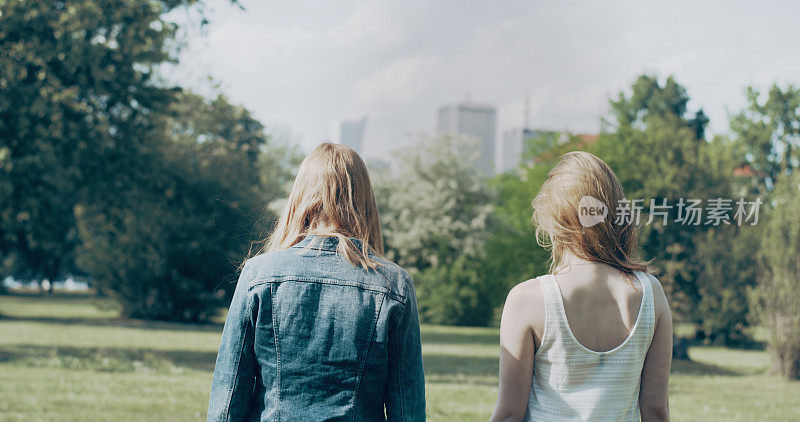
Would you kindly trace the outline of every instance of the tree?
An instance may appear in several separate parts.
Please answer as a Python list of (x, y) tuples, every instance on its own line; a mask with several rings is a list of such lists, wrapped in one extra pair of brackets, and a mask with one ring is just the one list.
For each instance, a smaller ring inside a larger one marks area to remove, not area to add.
[(779, 177), (789, 174), (800, 166), (800, 88), (789, 85), (782, 89), (774, 84), (770, 89), (764, 102), (760, 102), (761, 94), (751, 86), (746, 91), (747, 107), (732, 118), (730, 125), (736, 137), (735, 145), (741, 165), (748, 165), (752, 172), (762, 194), (770, 190)]
[(758, 256), (753, 253), (752, 247), (760, 243), (761, 227), (747, 224), (741, 226), (735, 225), (724, 225), (710, 228), (696, 237), (696, 261), (701, 270), (698, 276), (699, 292), (701, 299), (696, 305), (696, 314), (700, 316), (699, 321), (703, 336), (715, 343), (731, 346), (750, 346), (753, 340), (748, 329), (750, 325), (750, 303), (746, 291), (757, 283)]
[(800, 316), (800, 297), (797, 293), (800, 270), (800, 235), (798, 231), (800, 196), (800, 105), (800, 89), (791, 85), (782, 88), (774, 83), (765, 98), (753, 87), (747, 89), (747, 106), (732, 118), (730, 125), (735, 137), (732, 144), (736, 152), (739, 166), (749, 170), (742, 179), (741, 189), (753, 196), (763, 197), (766, 207), (764, 218), (766, 223), (761, 230), (757, 272), (758, 285), (750, 291), (753, 320), (765, 327), (768, 333), (767, 341), (774, 358), (776, 372), (790, 378), (800, 378)]
[(282, 193), (281, 189), (289, 176), (288, 165), (291, 161), (284, 150), (270, 146), (260, 124), (245, 109), (231, 105), (221, 96), (210, 102), (192, 94), (183, 92), (171, 109), (172, 114), (159, 125), (163, 141), (152, 145), (157, 148), (130, 173), (131, 184), (119, 190), (112, 198), (80, 206), (78, 216), (82, 245), (79, 250), (78, 263), (96, 279), (97, 285), (113, 294), (122, 305), (124, 315), (139, 318), (193, 321), (204, 321), (213, 316), (222, 302), (222, 293), (231, 289), (235, 273), (253, 238), (273, 215), (267, 215), (257, 225), (262, 208)]
[(773, 207), (765, 218), (766, 225), (760, 251), (763, 260), (757, 288), (751, 290), (750, 294), (756, 318), (767, 330), (769, 348), (774, 358), (774, 369), (783, 376), (794, 379), (800, 378), (800, 293), (800, 229), (800, 172), (795, 174), (779, 176), (772, 197)]
[(54, 280), (75, 270), (74, 251), (79, 243), (73, 209), (97, 180), (120, 170), (116, 163), (128, 155), (149, 147), (145, 141), (150, 118), (168, 105), (174, 90), (154, 83), (158, 65), (173, 61), (175, 26), (162, 19), (163, 15), (178, 6), (192, 4), (192, 0), (117, 1), (81, 0), (46, 2), (8, 0), (0, 2), (0, 177), (0, 255), (14, 257), (12, 273), (20, 277)]
[(54, 279), (68, 272), (86, 271), (100, 289), (113, 293), (122, 304), (125, 315), (159, 319), (204, 320), (212, 315), (227, 287), (214, 292), (221, 280), (232, 279), (255, 229), (262, 206), (280, 193), (288, 175), (289, 152), (268, 144), (261, 124), (242, 108), (229, 104), (223, 96), (210, 101), (159, 81), (159, 68), (174, 61), (180, 44), (176, 39), (176, 26), (162, 17), (177, 7), (197, 4), (195, 0), (160, 0), (105, 2), (90, 0), (35, 2), (11, 0), (0, 3), (0, 172), (0, 249), (3, 265), (12, 262), (14, 274)]
[(644, 128), (650, 120), (676, 117), (681, 118), (685, 126), (691, 128), (696, 138), (705, 139), (705, 128), (709, 120), (701, 108), (695, 112), (693, 117), (685, 118), (689, 97), (684, 87), (676, 82), (672, 76), (668, 77), (662, 86), (657, 77), (649, 75), (640, 75), (632, 86), (631, 93), (628, 97), (624, 92), (619, 92), (617, 101), (611, 101), (613, 117), (619, 127), (633, 127)]
[(490, 186), (494, 191), (494, 214), (497, 221), (486, 246), (487, 257), (484, 261), (484, 273), (487, 279), (496, 280), (503, 288), (501, 293), (506, 293), (518, 283), (549, 272), (548, 262), (550, 257), (549, 252), (537, 244), (532, 219), (532, 211), (531, 202), (546, 179), (548, 173), (554, 164), (552, 160), (523, 166), (516, 171), (497, 176), (490, 181)]
[[(642, 224), (641, 245), (646, 258), (655, 258), (654, 266), (678, 314), (700, 325), (701, 331), (717, 342), (726, 344), (739, 343), (745, 339), (747, 304), (744, 289), (755, 282), (751, 272), (735, 270), (747, 262), (748, 251), (731, 247), (739, 240), (736, 228), (708, 225), (704, 215), (699, 225), (678, 223), (678, 200), (700, 199), (704, 207), (711, 198), (732, 198), (733, 160), (721, 146), (722, 140), (707, 142), (704, 138), (707, 119), (701, 109), (693, 114), (687, 113), (688, 94), (671, 76), (662, 85), (655, 76), (638, 77), (629, 95), (622, 93), (611, 104), (612, 130), (604, 134), (590, 150), (605, 160), (614, 170), (622, 183), (628, 199), (644, 199), (643, 221), (647, 221), (650, 202), (672, 204), (667, 225), (656, 219), (650, 224)], [(730, 267), (721, 266), (722, 261), (735, 264)]]
[(452, 263), (457, 255), (480, 256), (486, 238), (491, 212), (491, 194), (485, 182), (470, 164), (475, 161), (477, 150), (475, 142), (468, 138), (453, 136), (443, 136), (432, 138), (423, 137), (414, 146), (398, 151), (399, 172), (376, 182), (380, 191), (381, 209), (389, 258), (404, 266), (418, 271), (433, 266)]
[(375, 183), (388, 257), (411, 272), (416, 280), (421, 316), (426, 322), (477, 325), (486, 324), (492, 316), (498, 290), (494, 280), (487, 280), (480, 276), (480, 262), (485, 256), (485, 247), (492, 224), (491, 191), (470, 163), (475, 162), (477, 147), (472, 140), (460, 137), (443, 136), (434, 138), (423, 137), (413, 146), (398, 153), (400, 167), (397, 174), (376, 174)]

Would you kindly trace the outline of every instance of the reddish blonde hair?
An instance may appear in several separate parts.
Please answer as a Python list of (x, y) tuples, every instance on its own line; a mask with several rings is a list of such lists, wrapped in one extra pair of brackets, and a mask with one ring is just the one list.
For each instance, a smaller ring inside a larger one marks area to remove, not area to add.
[[(573, 151), (562, 156), (557, 164), (549, 173), (539, 192), (532, 201), (533, 213), (532, 219), (536, 229), (537, 243), (543, 247), (551, 249), (551, 272), (563, 264), (563, 256), (567, 251), (584, 260), (604, 263), (627, 273), (637, 270), (648, 271), (648, 262), (642, 261), (638, 256), (638, 229), (632, 220), (619, 225), (615, 223), (617, 203), (625, 198), (622, 186), (613, 171), (604, 161), (590, 153), (581, 151)], [(604, 220), (590, 227), (582, 225), (579, 218), (579, 203), (584, 196), (597, 199), (607, 207), (609, 213)]]

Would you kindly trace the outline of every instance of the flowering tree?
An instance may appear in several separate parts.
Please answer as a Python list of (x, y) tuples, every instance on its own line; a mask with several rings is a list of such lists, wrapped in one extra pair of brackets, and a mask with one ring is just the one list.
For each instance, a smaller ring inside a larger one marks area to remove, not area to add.
[(374, 177), (388, 257), (411, 272), (415, 277), (422, 317), (426, 321), (438, 323), (485, 324), (490, 319), (496, 303), (490, 299), (496, 290), (491, 280), (483, 280), (481, 260), (486, 256), (485, 246), (492, 226), (491, 193), (484, 178), (475, 170), (474, 163), (477, 157), (476, 143), (472, 139), (457, 136), (421, 137), (413, 147), (406, 148), (397, 153), (399, 167), (395, 173), (375, 173)]

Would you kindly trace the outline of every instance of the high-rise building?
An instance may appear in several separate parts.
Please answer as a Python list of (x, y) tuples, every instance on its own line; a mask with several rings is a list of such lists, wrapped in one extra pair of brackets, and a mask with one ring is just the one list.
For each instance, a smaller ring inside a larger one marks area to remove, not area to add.
[(480, 155), (475, 166), (487, 176), (492, 176), (495, 172), (495, 148), (496, 108), (490, 105), (480, 105), (467, 102), (459, 104), (442, 106), (438, 111), (438, 132), (444, 134), (475, 136), (480, 142)]
[(334, 141), (347, 146), (353, 149), (360, 154), (362, 153), (362, 148), (364, 132), (367, 120), (367, 115), (358, 120), (343, 120), (339, 121), (335, 128)]
[(376, 171), (374, 172), (391, 171), (391, 163), (383, 159), (373, 157), (369, 157), (365, 159), (365, 164), (370, 172)]
[(531, 148), (530, 141), (542, 135), (540, 131), (527, 128), (512, 128), (504, 131), (502, 138), (498, 146), (496, 168), (498, 173), (504, 173), (517, 168), (521, 163), (524, 155), (529, 153)]
[(533, 143), (534, 138), (539, 138), (545, 133), (542, 131), (529, 129), (530, 111), (530, 97), (529, 92), (526, 88), (523, 112), (523, 122), (522, 126), (505, 130), (498, 144), (496, 166), (497, 172), (504, 173), (516, 169), (522, 164), (523, 158), (532, 159), (531, 155), (538, 153), (536, 146)]

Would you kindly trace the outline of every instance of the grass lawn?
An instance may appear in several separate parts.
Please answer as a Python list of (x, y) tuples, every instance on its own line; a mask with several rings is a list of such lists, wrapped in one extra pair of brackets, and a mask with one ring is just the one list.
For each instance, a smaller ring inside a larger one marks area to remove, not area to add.
[[(163, 421), (204, 420), (212, 372), (222, 325), (199, 325), (122, 321), (116, 318), (116, 309), (108, 302), (83, 297), (62, 295), (54, 297), (24, 296), (0, 296), (0, 410), (0, 420), (49, 421)], [(671, 415), (675, 421), (800, 421), (800, 382), (788, 382), (766, 373), (770, 363), (766, 352), (695, 346), (690, 349), (691, 362), (674, 362), (670, 386)], [(490, 415), (497, 393), (498, 334), (496, 329), (434, 326), (423, 326), (423, 349), (427, 386), (428, 416), (431, 421), (486, 421)]]

